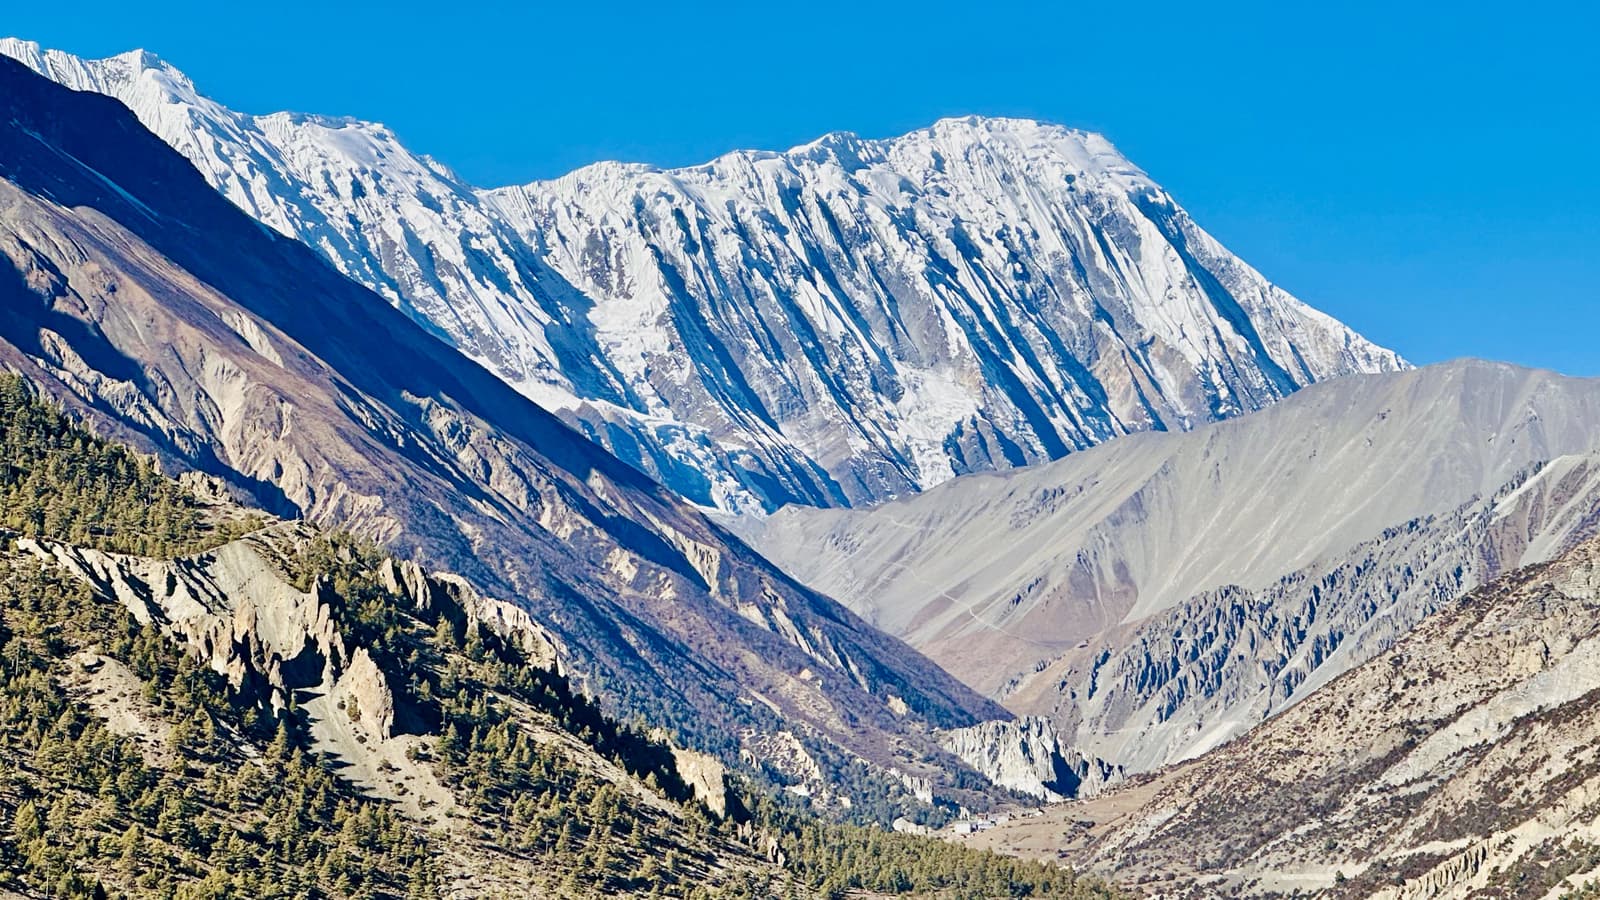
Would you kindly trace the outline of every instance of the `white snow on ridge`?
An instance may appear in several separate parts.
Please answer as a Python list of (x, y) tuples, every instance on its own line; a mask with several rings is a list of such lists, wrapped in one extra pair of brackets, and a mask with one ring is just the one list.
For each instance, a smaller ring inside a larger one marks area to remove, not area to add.
[(230, 200), (272, 228), (299, 239), (535, 400), (695, 502), (735, 512), (761, 512), (789, 502), (850, 506), (916, 492), (960, 473), (1042, 462), (1134, 430), (1181, 429), (1261, 407), (1306, 384), (1347, 373), (1401, 369), (1405, 362), (1275, 287), (1201, 231), (1164, 191), (1099, 135), (1021, 119), (951, 118), (899, 138), (872, 141), (837, 132), (783, 153), (740, 151), (682, 170), (602, 162), (548, 182), (485, 191), (465, 184), (442, 164), (407, 150), (381, 124), (289, 113), (240, 115), (203, 96), (183, 74), (141, 50), (92, 61), (7, 38), (0, 50), (67, 86), (112, 95), (191, 161)]

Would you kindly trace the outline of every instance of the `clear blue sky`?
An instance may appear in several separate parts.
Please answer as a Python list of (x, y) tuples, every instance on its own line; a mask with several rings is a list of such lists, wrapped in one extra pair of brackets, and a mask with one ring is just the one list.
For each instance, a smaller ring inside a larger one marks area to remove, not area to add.
[(1600, 376), (1600, 14), (1576, 2), (1323, 4), (904, 2), (670, 4), (589, 2), (560, 6), (466, 2), (175, 3), (79, 0), (8, 8), (3, 29), (81, 55), (103, 55), (142, 45), (188, 72), (205, 92), (243, 111), (297, 110), (377, 119), (477, 184), (494, 185), (552, 176), (601, 157), (686, 165), (740, 146), (780, 150), (834, 129), (888, 137), (956, 113), (1025, 115), (1104, 132), (1226, 244), (1281, 285), (1420, 363), (1470, 354)]

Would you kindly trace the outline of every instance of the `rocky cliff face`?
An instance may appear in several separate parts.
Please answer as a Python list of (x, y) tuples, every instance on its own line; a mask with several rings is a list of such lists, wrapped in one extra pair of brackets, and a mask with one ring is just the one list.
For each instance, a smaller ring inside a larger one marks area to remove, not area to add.
[[(557, 180), (486, 194), (518, 232), (545, 249), (548, 264), (595, 302), (596, 340), (646, 410), (704, 427), (717, 443), (748, 447), (802, 504), (851, 505), (913, 493), (960, 474), (1043, 462), (1133, 431), (1181, 429), (1261, 407), (1307, 384), (1337, 375), (1398, 368), (1401, 361), (1272, 286), (1201, 231), (1166, 193), (1099, 136), (1029, 121), (970, 117), (879, 142), (839, 133), (784, 153), (735, 153), (699, 167), (671, 171), (603, 163)], [(615, 419), (589, 429), (606, 441)]]
[[(142, 623), (155, 625), (220, 674), (245, 698), (264, 698), (276, 711), (286, 708), (297, 691), (353, 704), (366, 731), (382, 741), (396, 736), (397, 703), (388, 677), (363, 646), (351, 646), (339, 628), (322, 580), (305, 592), (290, 584), (288, 572), (295, 554), (316, 537), (316, 529), (302, 523), (279, 523), (196, 556), (167, 559), (126, 556), (55, 542), (19, 539), (18, 548), (86, 583), (99, 595), (117, 599)], [(425, 573), (416, 563), (387, 558), (380, 574), (399, 606), (410, 613), (488, 629), (525, 653), (532, 664), (559, 672), (559, 649), (550, 635), (518, 607), (482, 596), (454, 575)]]
[(1047, 802), (1095, 796), (1124, 778), (1123, 770), (1098, 759), (1089, 759), (1062, 744), (1051, 720), (1039, 717), (1022, 717), (1012, 721), (993, 721), (944, 733), (940, 741), (948, 750), (996, 784)]
[(719, 818), (727, 818), (730, 808), (726, 767), (714, 757), (695, 751), (673, 748), (674, 762), (679, 776), (692, 790), (696, 799), (706, 806), (709, 811)]
[[(338, 760), (342, 776), (362, 790), (396, 803), (411, 816), (441, 826), (457, 802), (429, 767), (416, 765), (414, 753), (430, 748), (435, 725), (405, 692), (407, 682), (381, 666), (366, 646), (352, 645), (325, 577), (303, 591), (290, 580), (298, 555), (320, 537), (316, 529), (303, 523), (275, 523), (204, 553), (167, 560), (123, 555), (53, 541), (18, 539), (17, 551), (88, 585), (94, 596), (122, 603), (140, 624), (151, 626), (206, 666), (224, 676), (238, 704), (279, 714), (292, 708), (303, 720), (315, 750)], [(526, 654), (529, 663), (558, 673), (558, 647), (521, 609), (479, 595), (453, 575), (425, 573), (417, 564), (386, 558), (379, 574), (401, 614), (422, 620), (455, 622), (465, 629), (486, 628)], [(101, 656), (85, 654), (96, 665), (111, 665)]]
[(1110, 796), (1037, 821), (1002, 827), (984, 840), (1057, 856), (1064, 815), (1076, 820), (1064, 855), (1139, 882), (1161, 897), (1280, 895), (1296, 890), (1331, 897), (1558, 897), (1599, 875), (1592, 852), (1600, 816), (1600, 694), (1600, 545), (1590, 540), (1547, 563), (1521, 570), (1452, 602), (1377, 657), (1334, 680), (1240, 739)]
[(740, 735), (788, 729), (819, 746), (842, 746), (888, 766), (903, 756), (936, 759), (917, 773), (938, 779), (945, 760), (931, 729), (963, 725), (1001, 713), (899, 642), (878, 633), (832, 601), (800, 587), (660, 486), (602, 451), (470, 361), (420, 330), (381, 298), (341, 277), (304, 247), (265, 230), (211, 190), (193, 168), (109, 98), (66, 91), (6, 59), (0, 62), (0, 361), (108, 434), (160, 455), (172, 470), (197, 469), (218, 475), (271, 511), (349, 529), (390, 544), (430, 567), (456, 570), (482, 594), (513, 599), (554, 633), (574, 674), (616, 709), (671, 726), (690, 745), (736, 759)]
[(209, 100), (179, 71), (143, 51), (89, 61), (8, 39), (0, 50), (67, 86), (113, 95), (197, 167), (216, 189), (267, 226), (298, 240), (624, 459), (696, 503), (742, 513), (788, 504), (853, 505), (911, 493), (961, 474), (1051, 460), (1130, 431), (1179, 430), (1256, 409), (1306, 385), (1343, 374), (1394, 370), (1404, 362), (1291, 297), (1217, 244), (1159, 187), (1099, 136), (1019, 119), (950, 119), (897, 139), (874, 141), (839, 133), (784, 153), (742, 152), (678, 171), (604, 162), (550, 182), (486, 191), (468, 186), (438, 162), (410, 153), (380, 124), (295, 114), (243, 115)]
[(117, 598), (141, 624), (158, 624), (247, 696), (268, 695), (276, 709), (286, 707), (291, 691), (317, 686), (324, 693), (347, 674), (359, 683), (363, 704), (386, 729), (392, 723), (393, 701), (388, 688), (360, 648), (349, 647), (335, 626), (328, 602), (315, 591), (303, 592), (288, 584), (280, 567), (269, 562), (310, 532), (288, 525), (248, 541), (233, 542), (201, 557), (172, 560), (148, 559), (26, 539), (19, 541), (19, 548), (53, 564), (92, 586), (99, 594)]

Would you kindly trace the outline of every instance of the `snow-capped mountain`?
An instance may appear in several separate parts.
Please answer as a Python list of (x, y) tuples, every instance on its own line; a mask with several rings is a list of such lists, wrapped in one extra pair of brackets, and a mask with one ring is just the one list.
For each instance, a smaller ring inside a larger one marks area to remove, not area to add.
[(1099, 136), (1026, 120), (956, 118), (890, 141), (835, 134), (784, 153), (734, 152), (703, 166), (672, 170), (603, 162), (549, 182), (487, 191), (468, 186), (441, 164), (407, 150), (380, 124), (293, 114), (243, 115), (207, 99), (179, 71), (143, 51), (93, 61), (7, 39), (0, 50), (65, 85), (118, 97), (226, 196), (266, 225), (312, 245), (340, 271), (378, 291), (421, 323), (617, 454), (695, 502), (736, 512), (767, 511), (788, 502), (841, 507), (915, 492), (963, 473), (1054, 459), (1128, 432), (1187, 428), (1261, 407), (1307, 384), (1343, 374), (1401, 369), (1406, 363), (1268, 282), (1202, 231), (1170, 196)]

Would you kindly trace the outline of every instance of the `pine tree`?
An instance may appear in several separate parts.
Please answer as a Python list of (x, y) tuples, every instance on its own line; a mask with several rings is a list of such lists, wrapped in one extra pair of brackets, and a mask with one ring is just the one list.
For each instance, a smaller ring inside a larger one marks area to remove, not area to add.
[(44, 824), (36, 805), (32, 800), (23, 800), (13, 817), (13, 831), (20, 843), (34, 840), (40, 837), (43, 833)]

